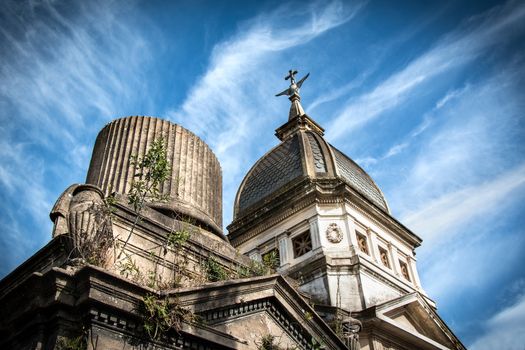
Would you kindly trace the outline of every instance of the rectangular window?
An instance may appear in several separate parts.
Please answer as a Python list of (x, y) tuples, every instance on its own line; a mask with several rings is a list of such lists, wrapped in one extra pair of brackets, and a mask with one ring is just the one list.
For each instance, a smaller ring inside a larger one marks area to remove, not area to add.
[(364, 234), (357, 232), (356, 231), (358, 246), (360, 251), (368, 255), (369, 255), (369, 251), (368, 247), (367, 238)]
[(381, 247), (379, 247), (380, 258), (383, 265), (388, 268), (392, 268), (390, 266), (389, 257), (388, 259), (388, 254), (387, 250)]
[(408, 265), (404, 262), (400, 260), (399, 262), (400, 266), (401, 273), (404, 278), (409, 281), (411, 281), (409, 271), (408, 269)]
[(300, 257), (301, 256), (312, 250), (312, 243), (311, 238), (310, 231), (305, 231), (292, 239), (292, 243), (294, 254), (294, 258)]

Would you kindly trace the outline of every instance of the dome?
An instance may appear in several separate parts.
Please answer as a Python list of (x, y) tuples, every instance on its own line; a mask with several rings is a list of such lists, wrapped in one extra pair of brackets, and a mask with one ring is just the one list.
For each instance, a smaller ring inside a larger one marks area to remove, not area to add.
[(303, 180), (327, 180), (337, 187), (341, 183), (346, 184), (369, 203), (383, 211), (390, 214), (387, 202), (382, 192), (369, 175), (351, 159), (327, 142), (324, 138), (324, 129), (305, 113), (300, 102), (299, 89), (309, 74), (296, 83), (293, 75), (298, 72), (290, 70), (290, 74), (286, 78), (291, 80), (290, 87), (275, 96), (287, 95), (291, 103), (288, 121), (276, 130), (276, 135), (282, 143), (272, 149), (256, 162), (242, 181), (236, 196), (234, 208), (234, 222), (247, 214), (252, 213), (259, 209), (281, 195)]
[[(327, 142), (317, 128), (303, 128), (298, 128), (293, 132), (280, 134), (278, 129), (278, 136), (284, 136), (282, 142), (259, 159), (247, 174), (241, 184), (236, 197), (234, 212), (234, 218), (241, 216), (246, 212), (261, 206), (275, 194), (284, 191), (292, 185), (304, 178), (317, 179), (338, 179), (347, 184), (374, 205), (389, 214), (389, 208), (383, 193), (368, 174), (350, 158)], [(311, 123), (319, 128), (308, 116), (303, 115), (303, 125)], [(283, 126), (284, 130), (291, 127), (286, 125), (294, 121), (293, 119)]]

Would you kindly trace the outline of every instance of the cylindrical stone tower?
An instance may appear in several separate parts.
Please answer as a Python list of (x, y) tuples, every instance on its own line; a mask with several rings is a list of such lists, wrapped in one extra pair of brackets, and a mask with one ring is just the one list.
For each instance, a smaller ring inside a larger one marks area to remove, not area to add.
[(163, 138), (167, 146), (167, 155), (171, 168), (171, 176), (162, 186), (161, 193), (170, 197), (168, 203), (151, 203), (151, 206), (164, 211), (170, 211), (189, 216), (218, 234), (222, 237), (222, 179), (220, 163), (209, 147), (197, 136), (179, 125), (153, 117), (135, 116), (115, 120), (105, 126), (100, 132), (96, 140), (86, 182), (98, 186), (107, 194), (114, 192), (121, 194), (127, 194), (133, 181), (134, 167), (131, 161), (131, 156), (144, 157), (154, 139)]

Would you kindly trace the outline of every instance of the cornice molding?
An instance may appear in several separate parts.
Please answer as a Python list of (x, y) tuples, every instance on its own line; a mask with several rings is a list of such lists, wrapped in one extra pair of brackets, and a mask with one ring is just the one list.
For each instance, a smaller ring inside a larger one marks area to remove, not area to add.
[(250, 212), (237, 219), (228, 226), (230, 242), (235, 246), (239, 246), (264, 231), (288, 218), (312, 204), (333, 204), (344, 203), (350, 206), (382, 229), (395, 235), (401, 240), (415, 247), (419, 246), (422, 240), (389, 214), (378, 208), (367, 199), (340, 179), (319, 179), (303, 178), (275, 196), (265, 203), (259, 204), (257, 209)]

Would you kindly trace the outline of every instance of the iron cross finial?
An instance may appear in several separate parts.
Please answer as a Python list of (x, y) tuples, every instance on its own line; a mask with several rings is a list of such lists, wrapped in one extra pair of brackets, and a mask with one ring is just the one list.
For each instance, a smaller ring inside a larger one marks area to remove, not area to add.
[(295, 84), (295, 78), (294, 76), (299, 72), (296, 70), (289, 70), (289, 72), (288, 76), (285, 77), (285, 80), (289, 80), (289, 79), (291, 80), (291, 84)]
[(299, 98), (299, 91), (304, 81), (308, 78), (309, 74), (309, 73), (297, 82), (295, 80), (295, 75), (299, 72), (296, 70), (289, 70), (289, 74), (285, 77), (285, 80), (290, 80), (290, 87), (287, 89), (276, 95), (276, 96), (280, 96), (285, 95), (290, 96), (290, 97), (295, 95)]

